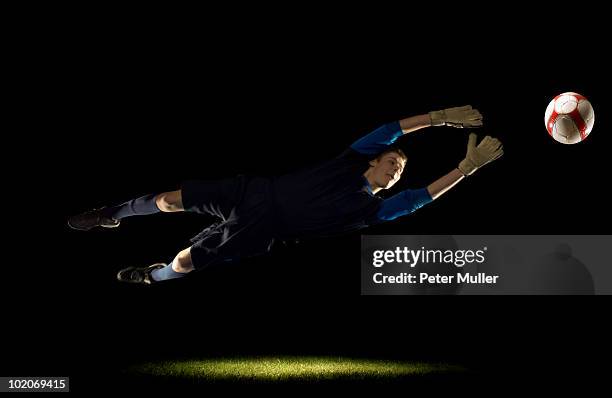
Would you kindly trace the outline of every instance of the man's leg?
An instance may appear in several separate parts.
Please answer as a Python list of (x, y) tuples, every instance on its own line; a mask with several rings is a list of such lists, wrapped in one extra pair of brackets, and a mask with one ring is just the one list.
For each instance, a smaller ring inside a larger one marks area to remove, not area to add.
[(161, 212), (176, 212), (183, 211), (182, 198), (181, 190), (177, 190), (158, 194), (152, 194), (128, 201), (120, 205), (101, 210), (108, 217), (117, 220), (132, 216), (153, 214)]
[(186, 275), (195, 269), (191, 260), (190, 247), (178, 253), (172, 262), (163, 268), (157, 269), (151, 272), (151, 280), (157, 282), (164, 280), (180, 278)]
[(183, 277), (194, 270), (190, 252), (191, 248), (188, 248), (178, 253), (176, 257), (169, 264), (157, 263), (150, 266), (141, 268), (133, 267), (129, 267), (118, 272), (117, 279), (122, 282), (148, 284), (159, 282), (165, 280), (174, 279)]
[(93, 210), (69, 218), (68, 224), (71, 228), (81, 230), (88, 230), (98, 226), (108, 228), (118, 227), (121, 219), (131, 216), (152, 214), (160, 212), (177, 212), (184, 211), (208, 214), (226, 220), (229, 216), (231, 211), (241, 200), (242, 194), (248, 181), (243, 175), (238, 177), (211, 181), (195, 180), (185, 181), (179, 190), (144, 196), (113, 207)]
[(79, 230), (89, 230), (97, 226), (108, 228), (114, 228), (119, 226), (121, 219), (132, 216), (153, 214), (161, 212), (175, 212), (184, 211), (181, 190), (177, 190), (158, 194), (153, 194), (134, 199), (117, 206), (89, 211), (69, 218), (68, 224), (71, 228)]

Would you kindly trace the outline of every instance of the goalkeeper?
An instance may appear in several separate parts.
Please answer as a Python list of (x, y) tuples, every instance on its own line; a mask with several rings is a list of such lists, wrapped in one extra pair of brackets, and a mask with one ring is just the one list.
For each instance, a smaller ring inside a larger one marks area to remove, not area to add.
[(213, 215), (219, 220), (191, 239), (192, 246), (180, 251), (170, 263), (158, 263), (142, 267), (126, 267), (117, 274), (118, 281), (147, 284), (182, 277), (194, 270), (268, 252), (275, 240), (334, 235), (358, 230), (409, 214), (437, 198), (482, 166), (500, 157), (503, 153), (501, 141), (487, 136), (477, 145), (477, 134), (469, 134), (466, 157), (451, 171), (424, 188), (404, 190), (386, 199), (376, 196), (379, 191), (392, 188), (401, 177), (408, 159), (401, 149), (392, 144), (401, 136), (429, 126), (450, 126), (460, 128), (482, 127), (482, 117), (478, 110), (463, 106), (411, 117), (384, 125), (358, 140), (337, 157), (309, 169), (273, 178), (244, 176), (214, 181), (185, 181), (179, 190), (147, 195), (116, 206), (93, 210), (69, 218), (68, 225), (76, 230), (88, 230), (96, 227), (115, 228), (126, 217), (164, 212), (192, 212)]

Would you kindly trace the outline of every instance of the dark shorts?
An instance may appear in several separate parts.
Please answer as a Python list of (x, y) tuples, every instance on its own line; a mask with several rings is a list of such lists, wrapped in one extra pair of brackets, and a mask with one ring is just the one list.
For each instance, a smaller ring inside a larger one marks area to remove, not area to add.
[(235, 261), (243, 258), (265, 253), (270, 250), (274, 242), (276, 229), (274, 211), (270, 197), (270, 179), (258, 177), (250, 177), (241, 175), (233, 178), (209, 181), (186, 181), (181, 186), (183, 204), (185, 211), (211, 215), (217, 217), (217, 221), (192, 238), (191, 257), (195, 268), (199, 269), (222, 262)]

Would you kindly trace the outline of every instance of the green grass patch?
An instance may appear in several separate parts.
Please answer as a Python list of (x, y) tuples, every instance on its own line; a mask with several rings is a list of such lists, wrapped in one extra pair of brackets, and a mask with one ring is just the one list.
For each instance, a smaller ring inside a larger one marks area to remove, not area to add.
[(446, 364), (438, 364), (383, 360), (356, 359), (337, 357), (256, 357), (224, 358), (193, 360), (149, 362), (127, 368), (128, 373), (153, 376), (216, 381), (230, 380), (247, 381), (315, 381), (345, 379), (363, 380), (368, 379), (389, 379), (440, 373), (455, 373), (465, 371), (463, 368)]

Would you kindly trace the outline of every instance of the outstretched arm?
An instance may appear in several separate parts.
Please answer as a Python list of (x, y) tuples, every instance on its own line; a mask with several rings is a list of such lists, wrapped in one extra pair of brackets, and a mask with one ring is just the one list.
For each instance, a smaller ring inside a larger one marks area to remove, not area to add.
[(498, 139), (487, 136), (476, 147), (477, 136), (473, 132), (469, 137), (466, 157), (460, 162), (459, 166), (444, 176), (438, 179), (423, 189), (413, 190), (408, 189), (397, 194), (388, 199), (384, 200), (376, 216), (379, 221), (389, 221), (401, 216), (409, 214), (436, 199), (453, 187), (467, 176), (472, 174), (481, 167), (497, 159), (503, 155), (503, 147), (501, 143)]
[(388, 146), (393, 144), (398, 138), (405, 134), (431, 126), (440, 126), (444, 125), (461, 128), (466, 127), (482, 127), (482, 116), (478, 110), (474, 109), (469, 105), (460, 107), (450, 108), (443, 110), (430, 112), (426, 114), (409, 117), (401, 120), (383, 125), (355, 142), (350, 147), (358, 152), (369, 155), (374, 155), (383, 152)]

